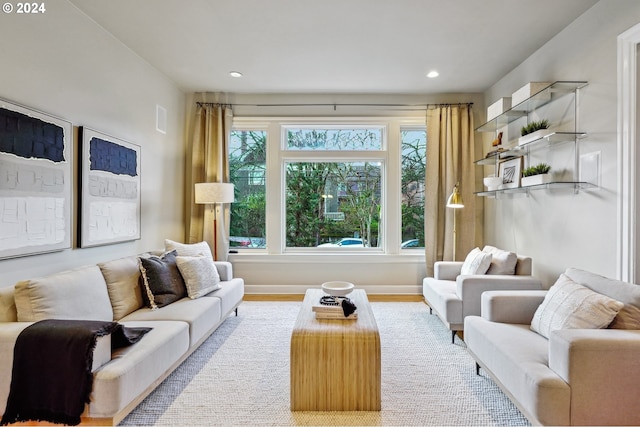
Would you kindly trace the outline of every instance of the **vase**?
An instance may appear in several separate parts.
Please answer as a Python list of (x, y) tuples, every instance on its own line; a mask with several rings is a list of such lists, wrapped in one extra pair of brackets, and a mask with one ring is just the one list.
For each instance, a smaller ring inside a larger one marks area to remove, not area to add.
[(518, 145), (523, 145), (542, 138), (546, 136), (551, 133), (553, 133), (548, 129), (540, 129), (536, 131), (520, 137), (518, 140)]
[(539, 185), (548, 183), (552, 181), (552, 173), (547, 173), (545, 174), (541, 174), (524, 177), (522, 177), (521, 182), (522, 187), (535, 185)]

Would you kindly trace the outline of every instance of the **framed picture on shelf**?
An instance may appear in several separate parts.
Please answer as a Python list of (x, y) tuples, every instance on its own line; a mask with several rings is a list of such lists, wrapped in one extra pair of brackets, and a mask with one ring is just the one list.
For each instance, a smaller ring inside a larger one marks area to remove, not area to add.
[(502, 179), (501, 188), (505, 189), (508, 188), (516, 188), (520, 186), (520, 181), (523, 158), (522, 157), (518, 157), (513, 159), (505, 160), (499, 164), (499, 177)]
[(140, 239), (141, 191), (140, 159), (141, 147), (115, 137), (84, 127), (80, 127), (80, 210), (79, 245), (83, 248)]

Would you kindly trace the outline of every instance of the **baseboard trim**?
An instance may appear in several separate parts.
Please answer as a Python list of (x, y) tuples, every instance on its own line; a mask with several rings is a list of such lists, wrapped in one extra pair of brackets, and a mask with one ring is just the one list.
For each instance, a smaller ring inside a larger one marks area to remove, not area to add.
[[(262, 284), (258, 285), (245, 283), (245, 294), (254, 295), (304, 295), (307, 289), (312, 288), (319, 288), (321, 284), (286, 284), (274, 285)], [(356, 287), (365, 290), (370, 300), (372, 295), (395, 295), (422, 296), (422, 283), (418, 285), (387, 285), (357, 284)]]
[[(424, 302), (424, 297), (421, 295), (393, 294), (367, 294), (369, 301), (376, 302)], [(301, 294), (249, 294), (245, 293), (244, 297), (244, 301), (302, 301), (305, 295)]]

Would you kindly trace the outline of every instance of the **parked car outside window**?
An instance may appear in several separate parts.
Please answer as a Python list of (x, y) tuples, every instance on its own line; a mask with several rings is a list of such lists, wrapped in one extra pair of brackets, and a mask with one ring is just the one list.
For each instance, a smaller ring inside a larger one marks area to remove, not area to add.
[(318, 245), (318, 247), (364, 247), (363, 240), (358, 238), (343, 238), (338, 241), (333, 243), (326, 243)]

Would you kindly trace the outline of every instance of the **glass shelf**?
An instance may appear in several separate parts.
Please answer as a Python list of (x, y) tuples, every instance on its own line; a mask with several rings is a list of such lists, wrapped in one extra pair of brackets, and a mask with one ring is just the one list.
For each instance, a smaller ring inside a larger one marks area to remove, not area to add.
[(584, 81), (556, 81), (530, 97), (526, 100), (514, 106), (498, 116), (478, 127), (475, 130), (479, 132), (494, 132), (501, 128), (518, 119), (525, 116), (529, 113), (551, 101), (553, 93), (572, 93), (588, 84)]
[(517, 145), (499, 152), (494, 153), (474, 162), (477, 165), (494, 165), (498, 161), (525, 155), (529, 149), (529, 151), (534, 148), (541, 148), (546, 145), (557, 144), (568, 142), (574, 142), (576, 138), (581, 139), (586, 137), (586, 133), (582, 132), (554, 132), (522, 145)]
[(562, 181), (560, 182), (552, 182), (528, 186), (522, 186), (518, 187), (501, 189), (492, 191), (485, 191), (475, 192), (474, 194), (478, 196), (491, 197), (496, 197), (501, 194), (529, 193), (531, 191), (549, 189), (547, 190), (556, 189), (573, 189), (576, 191), (597, 187), (595, 185), (587, 182), (566, 182)]

